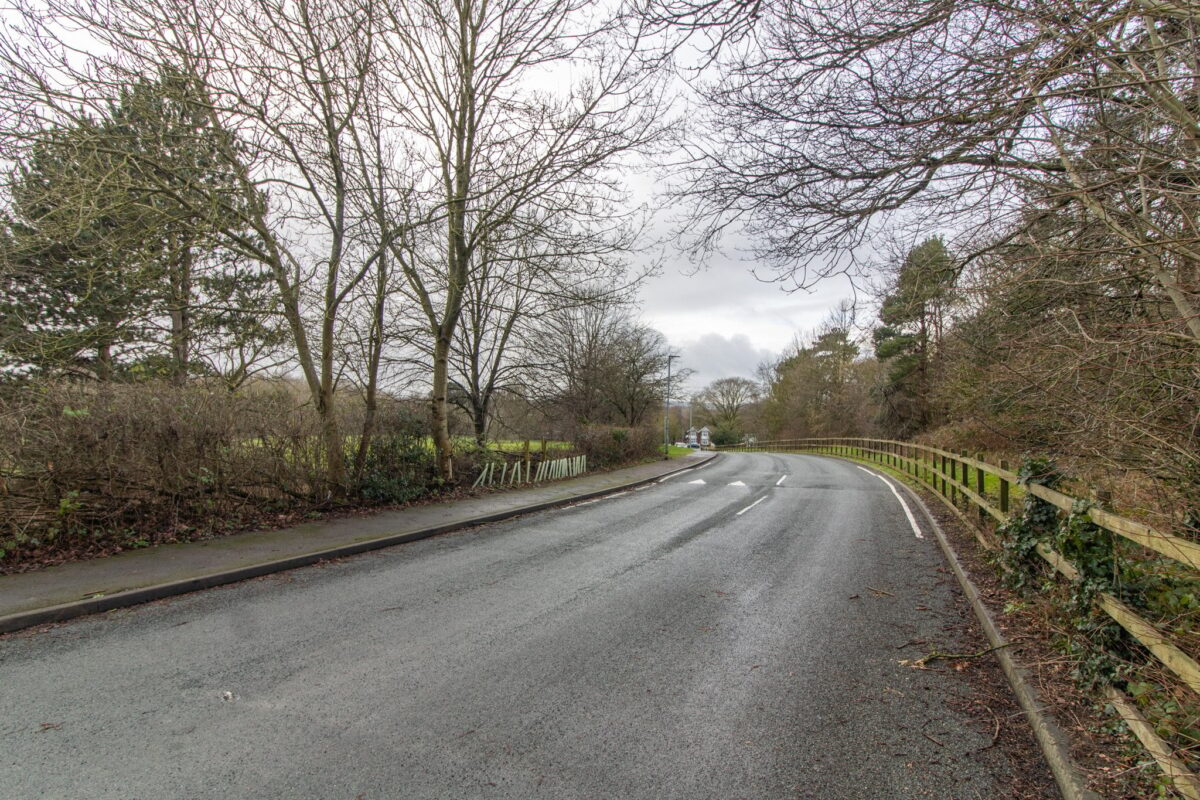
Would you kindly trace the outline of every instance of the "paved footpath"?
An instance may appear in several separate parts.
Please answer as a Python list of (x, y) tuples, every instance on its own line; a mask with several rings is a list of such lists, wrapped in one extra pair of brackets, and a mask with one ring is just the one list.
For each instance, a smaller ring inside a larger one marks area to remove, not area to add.
[(14, 575), (0, 576), (0, 633), (140, 603), (315, 563), (323, 559), (350, 555), (479, 524), (486, 523), (640, 485), (678, 471), (694, 468), (716, 456), (710, 453), (694, 453), (687, 456), (462, 500), (416, 506), (371, 515), (316, 522), (278, 530), (249, 532), (208, 540), (165, 545)]

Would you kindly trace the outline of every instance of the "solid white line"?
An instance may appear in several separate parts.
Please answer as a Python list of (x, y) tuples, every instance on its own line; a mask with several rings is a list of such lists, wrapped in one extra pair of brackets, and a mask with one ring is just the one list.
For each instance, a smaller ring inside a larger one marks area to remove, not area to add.
[(861, 470), (881, 480), (888, 486), (892, 493), (900, 503), (916, 538), (921, 539), (925, 539), (914, 516), (907, 503), (894, 486), (886, 477), (866, 468), (856, 465)]
[(684, 474), (691, 470), (681, 470), (681, 471), (670, 474), (661, 478), (656, 482), (660, 483), (665, 482), (679, 476)]
[(753, 503), (739, 511), (735, 516), (740, 516), (745, 513), (751, 509), (755, 506), (767, 499), (765, 496), (760, 498)]
[(779, 486), (782, 485), (787, 476), (786, 474), (779, 479), (775, 485), (775, 486)]

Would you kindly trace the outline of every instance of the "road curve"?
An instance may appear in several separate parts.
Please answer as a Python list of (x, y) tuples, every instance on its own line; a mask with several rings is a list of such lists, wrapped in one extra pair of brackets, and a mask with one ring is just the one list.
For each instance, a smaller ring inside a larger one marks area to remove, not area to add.
[(1009, 776), (988, 735), (955, 710), (969, 686), (952, 672), (923, 672), (898, 663), (933, 649), (953, 650), (965, 614), (932, 537), (917, 538), (896, 496), (880, 477), (845, 462), (813, 456), (731, 453), (702, 468), (620, 495), (231, 586), (0, 639), (0, 797), (105, 798), (649, 798), (988, 798)]

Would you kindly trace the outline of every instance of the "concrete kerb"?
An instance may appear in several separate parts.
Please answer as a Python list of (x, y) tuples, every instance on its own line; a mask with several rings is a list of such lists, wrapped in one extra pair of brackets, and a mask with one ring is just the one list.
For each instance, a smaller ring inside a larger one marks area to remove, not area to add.
[(900, 481), (896, 481), (918, 505), (933, 532), (967, 599), (1032, 729), (1064, 800), (1102, 800), (1099, 795), (1086, 788), (1080, 770), (1069, 755), (1069, 739), (1060, 726), (1045, 713), (1035, 688), (1028, 682), (1026, 670), (1017, 664), (1008, 648), (1010, 644), (999, 630), (962, 565), (943, 530), (922, 499), (912, 488)]
[(448, 533), (624, 491), (712, 463), (720, 454), (714, 454), (699, 463), (686, 465), (654, 476), (567, 497), (527, 505), (400, 534), (388, 535), (243, 567), (195, 576), (185, 579), (97, 596), (52, 606), (0, 616), (0, 634), (140, 604), (311, 565), (322, 561), (350, 556)]

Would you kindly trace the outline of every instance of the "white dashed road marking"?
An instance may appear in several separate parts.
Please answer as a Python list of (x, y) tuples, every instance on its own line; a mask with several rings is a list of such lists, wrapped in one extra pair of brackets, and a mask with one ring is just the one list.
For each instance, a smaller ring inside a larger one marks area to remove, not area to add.
[(753, 503), (739, 511), (735, 516), (740, 516), (750, 510), (757, 505), (767, 499), (765, 496), (760, 498)]
[(780, 478), (774, 486), (778, 486), (782, 485), (785, 480), (787, 476), (786, 474), (780, 477)]

